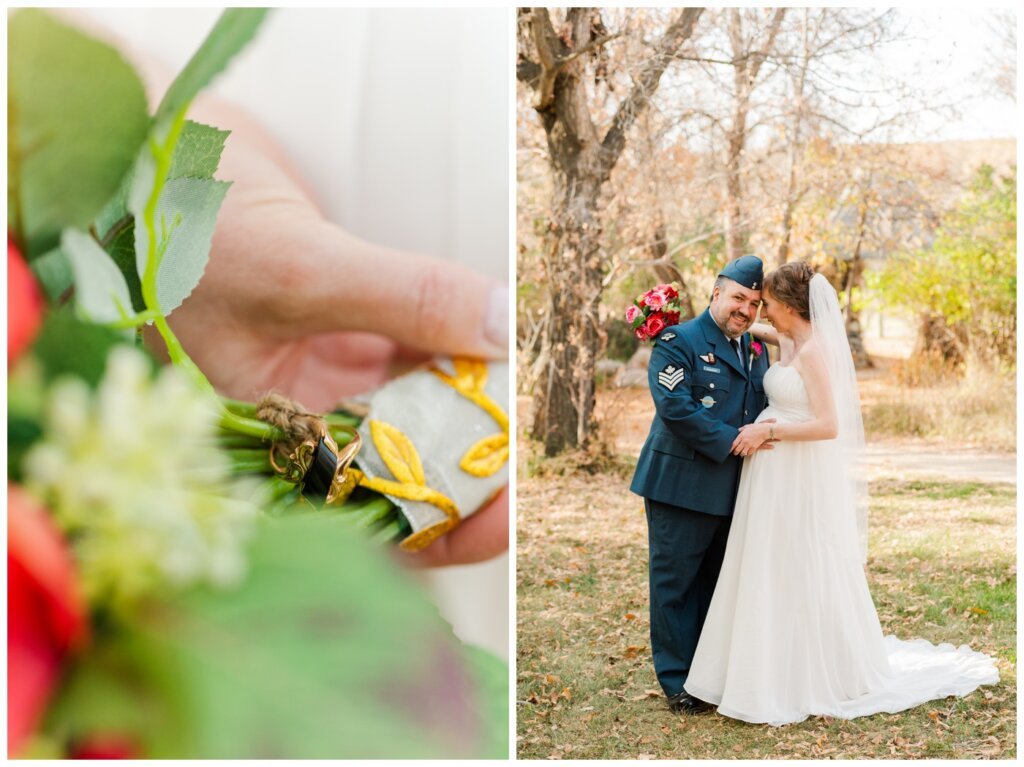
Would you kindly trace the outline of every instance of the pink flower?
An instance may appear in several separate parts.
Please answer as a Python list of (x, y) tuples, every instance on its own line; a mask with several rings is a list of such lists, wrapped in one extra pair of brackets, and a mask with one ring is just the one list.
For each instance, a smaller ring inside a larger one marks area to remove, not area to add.
[(661, 313), (655, 313), (648, 318), (644, 326), (645, 331), (649, 337), (653, 337), (662, 332), (667, 326), (664, 317)]
[(637, 305), (633, 304), (628, 307), (626, 311), (626, 321), (632, 324), (641, 314), (641, 310)]
[(656, 311), (662, 309), (666, 304), (668, 299), (665, 293), (661, 290), (660, 287), (653, 289), (646, 294), (646, 302), (647, 306)]
[(763, 351), (763, 347), (760, 342), (755, 340), (751, 342), (751, 347), (755, 355), (756, 356), (760, 356)]

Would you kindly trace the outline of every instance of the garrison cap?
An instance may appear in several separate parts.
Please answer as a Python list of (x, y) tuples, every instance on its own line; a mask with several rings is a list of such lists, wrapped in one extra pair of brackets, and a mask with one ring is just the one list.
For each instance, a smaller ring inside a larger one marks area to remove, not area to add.
[(725, 277), (732, 280), (746, 288), (753, 290), (761, 290), (763, 283), (763, 263), (759, 257), (752, 255), (744, 255), (728, 263), (719, 274), (720, 277)]

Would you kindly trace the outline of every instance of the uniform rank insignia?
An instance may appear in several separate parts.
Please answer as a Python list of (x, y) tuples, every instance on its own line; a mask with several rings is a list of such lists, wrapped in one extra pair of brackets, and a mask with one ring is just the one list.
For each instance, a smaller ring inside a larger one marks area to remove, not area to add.
[(664, 341), (669, 341), (676, 337), (676, 333), (666, 333), (661, 336), (659, 340)]
[(685, 371), (672, 365), (668, 365), (663, 370), (658, 373), (658, 382), (670, 391), (673, 391), (676, 386), (685, 379)]
[(709, 365), (714, 365), (715, 361), (715, 357), (713, 353), (709, 352), (708, 354), (704, 355), (700, 355), (699, 358)]
[(710, 396), (704, 396), (700, 401), (704, 408), (709, 408), (716, 404), (716, 401)]

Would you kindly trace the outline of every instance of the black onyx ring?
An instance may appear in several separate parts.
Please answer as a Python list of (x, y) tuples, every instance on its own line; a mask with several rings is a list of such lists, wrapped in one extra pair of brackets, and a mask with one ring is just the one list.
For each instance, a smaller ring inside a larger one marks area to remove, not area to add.
[(322, 433), (316, 441), (309, 439), (299, 445), (289, 457), (286, 466), (280, 466), (274, 457), (279, 445), (271, 447), (270, 460), (273, 467), (284, 480), (300, 485), (303, 496), (316, 506), (346, 499), (356, 485), (357, 475), (348, 471), (361, 447), (361, 436), (356, 430), (349, 427), (337, 427), (351, 434), (351, 439), (340, 451), (336, 442), (328, 433)]
[(332, 486), (339, 463), (336, 448), (332, 449), (326, 442), (330, 438), (325, 436), (320, 439), (313, 449), (308, 468), (303, 479), (302, 494), (309, 499), (321, 504), (326, 502)]

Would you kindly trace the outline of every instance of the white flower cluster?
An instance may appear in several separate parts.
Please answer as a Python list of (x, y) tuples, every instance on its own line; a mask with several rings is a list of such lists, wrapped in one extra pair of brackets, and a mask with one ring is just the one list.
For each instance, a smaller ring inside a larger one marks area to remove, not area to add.
[(218, 586), (233, 585), (246, 575), (245, 543), (255, 519), (256, 508), (233, 495), (227, 456), (215, 445), (217, 415), (215, 403), (175, 369), (167, 367), (152, 380), (143, 354), (129, 347), (118, 347), (109, 354), (105, 375), (94, 395), (80, 379), (64, 379), (50, 389), (44, 439), (25, 458), (28, 484), (43, 495), (74, 548), (84, 589), (92, 602), (128, 603), (167, 586), (177, 587), (203, 582)]

